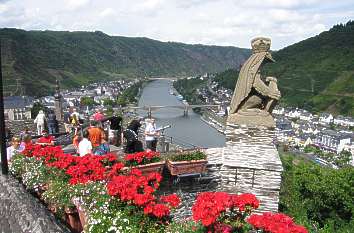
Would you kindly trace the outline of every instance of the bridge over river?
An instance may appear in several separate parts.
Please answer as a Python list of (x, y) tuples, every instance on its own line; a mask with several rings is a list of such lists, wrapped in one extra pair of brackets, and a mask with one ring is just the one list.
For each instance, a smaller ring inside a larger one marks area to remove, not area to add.
[(181, 105), (158, 105), (146, 106), (142, 106), (134, 107), (136, 106), (126, 107), (123, 109), (127, 109), (136, 110), (138, 109), (147, 111), (147, 114), (150, 119), (152, 116), (152, 111), (156, 111), (156, 110), (169, 108), (182, 109), (183, 111), (183, 116), (188, 116), (188, 113), (190, 109), (197, 108), (203, 108), (216, 109), (220, 109), (220, 105), (194, 105), (185, 104)]

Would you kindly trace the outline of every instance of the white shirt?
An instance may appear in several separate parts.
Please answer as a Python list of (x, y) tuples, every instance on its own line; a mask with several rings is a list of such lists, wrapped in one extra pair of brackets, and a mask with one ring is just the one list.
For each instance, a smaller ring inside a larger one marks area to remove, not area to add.
[(43, 125), (45, 123), (46, 117), (44, 113), (39, 113), (36, 117), (34, 121), (34, 123), (36, 123), (38, 125)]
[(86, 138), (83, 138), (80, 142), (78, 148), (80, 156), (83, 156), (90, 153), (92, 149), (92, 145), (90, 141)]
[(13, 146), (9, 146), (11, 147), (7, 147), (7, 160), (9, 161), (15, 154), (19, 153), (19, 150), (14, 148)]
[(146, 125), (145, 132), (145, 140), (148, 141), (152, 141), (156, 139), (156, 136), (151, 136), (146, 134), (155, 134), (157, 132), (156, 129), (156, 125), (151, 123), (147, 123)]

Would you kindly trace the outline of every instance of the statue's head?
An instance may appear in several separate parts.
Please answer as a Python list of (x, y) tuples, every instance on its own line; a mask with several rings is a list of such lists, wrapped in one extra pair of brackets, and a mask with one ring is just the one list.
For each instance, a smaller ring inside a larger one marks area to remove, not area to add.
[(266, 53), (266, 55), (265, 55), (268, 60), (272, 62), (275, 62), (271, 55), (269, 51), (270, 50), (271, 40), (270, 38), (261, 37), (257, 37), (251, 40), (251, 42), (252, 50), (254, 54), (261, 53)]

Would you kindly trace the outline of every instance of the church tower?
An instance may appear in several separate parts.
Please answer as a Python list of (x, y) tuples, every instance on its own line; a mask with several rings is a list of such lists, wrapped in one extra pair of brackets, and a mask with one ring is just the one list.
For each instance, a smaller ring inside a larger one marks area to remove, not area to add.
[(56, 119), (59, 121), (61, 121), (63, 118), (62, 100), (62, 95), (60, 93), (59, 81), (57, 80), (56, 79), (55, 95), (54, 93), (55, 103), (55, 111)]

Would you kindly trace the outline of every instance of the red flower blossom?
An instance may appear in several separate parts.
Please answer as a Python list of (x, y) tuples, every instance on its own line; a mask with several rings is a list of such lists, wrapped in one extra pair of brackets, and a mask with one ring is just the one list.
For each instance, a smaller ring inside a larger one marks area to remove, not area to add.
[(160, 156), (158, 152), (150, 151), (142, 151), (144, 152), (139, 152), (131, 154), (127, 154), (124, 158), (125, 161), (127, 166), (134, 166), (146, 164), (156, 162), (160, 160)]
[(232, 195), (231, 198), (232, 207), (236, 207), (239, 208), (240, 211), (244, 211), (247, 206), (252, 208), (253, 209), (257, 209), (259, 206), (259, 202), (255, 195), (248, 193), (243, 193), (245, 194), (236, 195)]
[(155, 204), (153, 207), (152, 215), (153, 215), (158, 218), (162, 218), (169, 215), (170, 213), (170, 208), (167, 206), (163, 204)]
[(302, 226), (296, 225), (290, 217), (284, 214), (280, 213), (275, 213), (275, 214), (268, 212), (267, 212), (260, 215), (252, 214), (247, 220), (247, 222), (257, 229), (262, 230), (266, 232), (273, 233), (307, 233), (308, 231)]
[(181, 201), (177, 194), (170, 194), (172, 195), (165, 196), (161, 196), (160, 198), (161, 202), (167, 203), (167, 204), (173, 208), (174, 208), (178, 207)]
[(252, 209), (258, 208), (259, 202), (253, 194), (243, 194), (239, 195), (233, 194), (229, 194), (225, 192), (205, 192), (199, 194), (193, 207), (192, 206), (193, 218), (196, 221), (201, 221), (204, 226), (208, 227), (213, 225), (217, 223), (218, 219), (223, 213), (237, 211), (244, 211), (246, 207)]

